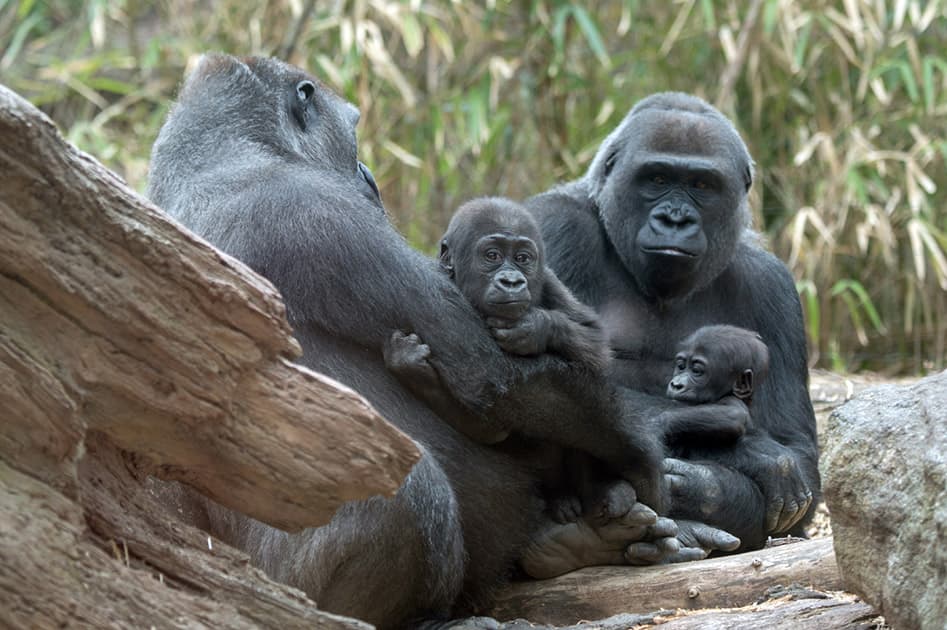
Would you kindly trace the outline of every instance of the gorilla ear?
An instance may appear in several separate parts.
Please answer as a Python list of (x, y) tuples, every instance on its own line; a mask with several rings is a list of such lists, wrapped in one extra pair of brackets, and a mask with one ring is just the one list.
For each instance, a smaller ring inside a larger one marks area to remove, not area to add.
[(744, 174), (745, 182), (745, 191), (749, 192), (753, 182), (754, 176), (753, 167), (753, 163), (748, 163), (745, 170)]
[(448, 244), (446, 239), (442, 239), (440, 246), (440, 251), (438, 259), (439, 260), (439, 264), (443, 271), (452, 279), (454, 278), (454, 270)]
[(745, 369), (738, 377), (733, 387), (732, 393), (738, 398), (742, 400), (746, 400), (750, 398), (753, 392), (753, 369)]

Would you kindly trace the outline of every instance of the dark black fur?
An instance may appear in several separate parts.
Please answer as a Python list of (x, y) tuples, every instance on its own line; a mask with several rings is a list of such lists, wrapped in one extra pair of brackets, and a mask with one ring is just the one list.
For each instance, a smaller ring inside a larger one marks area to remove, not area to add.
[[(481, 608), (506, 578), (542, 512), (530, 452), (513, 454), (482, 446), (450, 427), (386, 371), (381, 350), (396, 329), (415, 331), (431, 346), (435, 365), (451, 395), (468, 410), (470, 422), (490, 424), (488, 432), (516, 430), (528, 435), (586, 448), (613, 464), (623, 461), (634, 444), (611, 414), (599, 408), (608, 397), (575, 384), (569, 363), (550, 354), (522, 359), (501, 351), (481, 319), (437, 265), (414, 251), (389, 223), (370, 175), (357, 159), (355, 132), (358, 111), (302, 71), (275, 60), (205, 55), (185, 84), (153, 148), (149, 189), (150, 198), (182, 223), (271, 280), (281, 292), (304, 354), (300, 362), (352, 386), (422, 446), (423, 455), (393, 500), (374, 498), (344, 505), (327, 526), (290, 535), (219, 508), (208, 509), (213, 533), (242, 548), (272, 576), (306, 590), (323, 609), (359, 617), (383, 627), (396, 627), (420, 618), (439, 618)], [(465, 427), (467, 435), (482, 432), (479, 427)], [(503, 412), (488, 407), (496, 399)], [(573, 422), (588, 415), (594, 422)]]
[[(604, 391), (601, 387), (609, 360), (608, 344), (595, 311), (579, 302), (546, 265), (544, 247), (536, 220), (519, 204), (501, 197), (475, 199), (462, 205), (453, 216), (440, 245), (439, 265), (484, 318), (501, 348), (517, 355), (535, 356), (548, 352), (560, 355), (575, 365), (574, 375), (594, 391)], [(642, 423), (636, 432), (639, 442), (621, 471), (637, 490), (631, 490), (608, 474), (608, 469), (584, 453), (550, 444), (545, 449), (551, 468), (545, 476), (545, 493), (550, 504), (550, 514), (559, 522), (577, 519), (583, 511), (591, 517), (618, 518), (634, 507), (636, 495), (659, 512), (663, 504), (660, 469), (661, 448)], [(395, 333), (385, 354), (387, 365), (406, 386), (432, 405), (442, 417), (457, 420), (463, 412), (441, 384), (438, 373), (429, 363), (430, 349), (416, 334)], [(508, 431), (491, 436), (474, 436), (494, 444), (508, 438)], [(593, 419), (583, 418), (583, 422), (595, 423)]]
[(700, 328), (681, 342), (675, 361), (674, 371), (667, 388), (667, 397), (690, 404), (685, 407), (670, 409), (661, 414), (665, 440), (674, 456), (683, 457), (688, 444), (732, 444), (746, 433), (751, 426), (749, 407), (754, 389), (764, 381), (768, 372), (769, 354), (766, 345), (755, 331), (727, 325), (713, 325)]
[[(548, 264), (580, 300), (598, 310), (615, 352), (612, 380), (622, 386), (626, 413), (652, 415), (679, 404), (666, 398), (666, 367), (673, 359), (680, 341), (702, 325), (720, 323), (758, 330), (767, 341), (771, 356), (771, 376), (755, 393), (752, 413), (757, 432), (724, 449), (706, 449), (687, 461), (667, 460), (673, 496), (672, 514), (713, 524), (742, 538), (743, 549), (760, 547), (769, 534), (801, 533), (815, 507), (820, 489), (815, 423), (807, 388), (807, 356), (800, 305), (791, 275), (779, 260), (759, 247), (750, 226), (747, 197), (753, 174), (751, 157), (729, 120), (702, 100), (676, 92), (653, 95), (639, 103), (603, 143), (585, 177), (527, 200), (526, 204), (539, 220), (547, 248)], [(737, 450), (754, 473), (735, 470), (727, 461)]]

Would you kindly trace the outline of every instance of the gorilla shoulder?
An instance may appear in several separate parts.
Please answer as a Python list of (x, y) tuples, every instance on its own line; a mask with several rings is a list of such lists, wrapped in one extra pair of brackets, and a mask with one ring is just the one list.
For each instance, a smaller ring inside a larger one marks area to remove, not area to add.
[(589, 201), (589, 189), (587, 180), (582, 179), (558, 186), (546, 192), (528, 198), (523, 204), (539, 223), (546, 250), (547, 263), (566, 286), (571, 287), (576, 297), (585, 304), (596, 305), (603, 299), (605, 290), (599, 270), (604, 266), (614, 266), (615, 261), (610, 260), (608, 255), (611, 250), (594, 204)]

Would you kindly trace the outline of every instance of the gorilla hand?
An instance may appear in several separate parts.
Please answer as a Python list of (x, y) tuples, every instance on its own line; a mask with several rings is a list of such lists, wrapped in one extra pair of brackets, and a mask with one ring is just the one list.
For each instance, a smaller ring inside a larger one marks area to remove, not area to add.
[(545, 353), (550, 338), (552, 334), (553, 322), (552, 314), (544, 309), (536, 308), (531, 308), (518, 319), (513, 320), (491, 317), (487, 318), (486, 322), (498, 344), (504, 351), (513, 354), (529, 356)]
[(687, 506), (690, 512), (706, 515), (713, 514), (721, 508), (721, 504), (725, 500), (723, 490), (713, 467), (708, 465), (672, 458), (664, 458), (663, 463), (663, 468), (670, 492), (672, 506)]
[(805, 515), (813, 500), (813, 493), (805, 482), (794, 453), (783, 445), (775, 443), (782, 452), (768, 459), (758, 459), (756, 469), (749, 472), (750, 477), (759, 485), (765, 499), (765, 533), (785, 533)]
[(383, 353), (386, 368), (401, 378), (415, 380), (426, 383), (438, 383), (439, 379), (437, 372), (428, 360), (431, 353), (430, 348), (414, 333), (407, 334), (401, 331), (396, 330), (384, 344)]

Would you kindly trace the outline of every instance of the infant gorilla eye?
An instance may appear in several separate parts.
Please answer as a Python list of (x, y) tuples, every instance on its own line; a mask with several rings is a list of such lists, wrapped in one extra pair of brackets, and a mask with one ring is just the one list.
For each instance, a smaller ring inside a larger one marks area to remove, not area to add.
[(515, 261), (519, 264), (527, 264), (533, 260), (533, 256), (528, 252), (518, 252), (515, 257)]
[(489, 249), (484, 254), (484, 259), (490, 262), (496, 262), (501, 259), (501, 255), (499, 251), (495, 249)]

